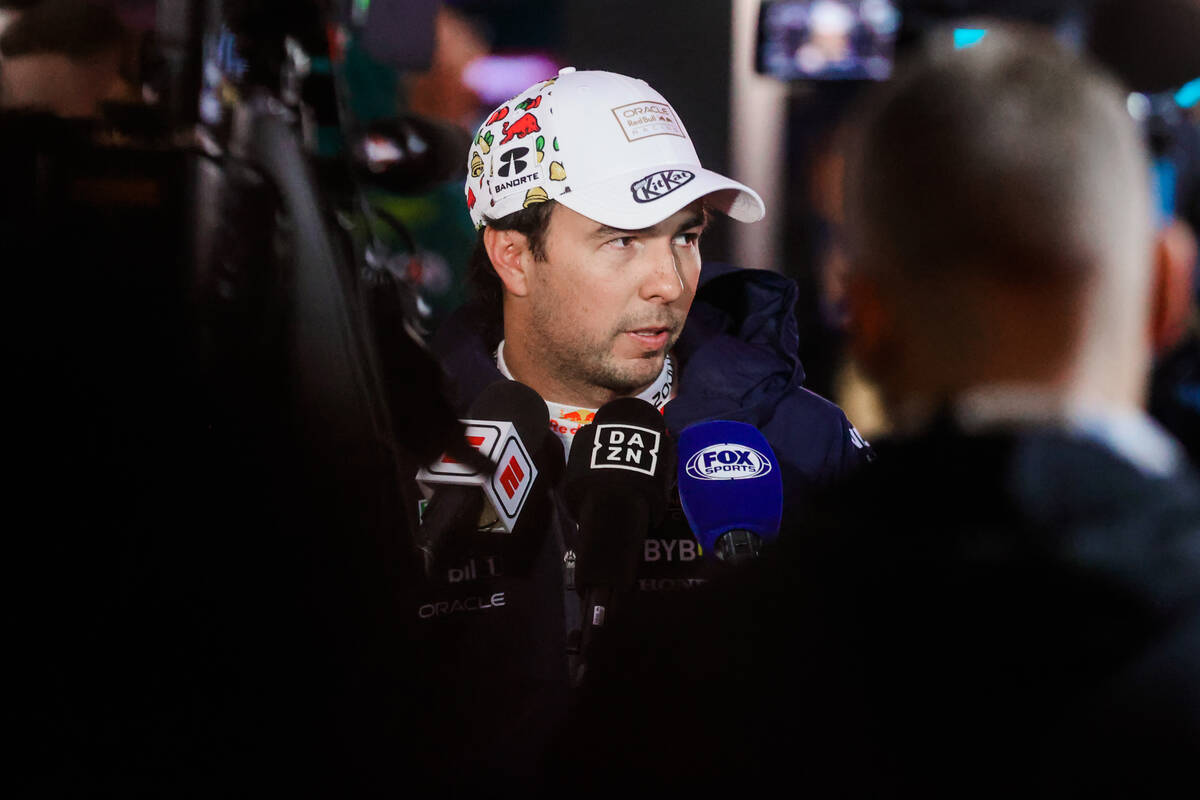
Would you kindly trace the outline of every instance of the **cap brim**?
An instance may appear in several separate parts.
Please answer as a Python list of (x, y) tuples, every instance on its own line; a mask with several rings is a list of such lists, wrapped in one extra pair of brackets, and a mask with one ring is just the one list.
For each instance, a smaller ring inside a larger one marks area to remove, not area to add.
[(688, 181), (652, 200), (636, 200), (633, 187), (647, 177), (645, 168), (624, 173), (583, 189), (576, 189), (554, 196), (556, 200), (571, 209), (601, 224), (625, 230), (637, 230), (655, 225), (698, 199), (707, 197), (711, 208), (741, 222), (756, 222), (765, 215), (765, 208), (759, 195), (747, 186), (691, 163), (682, 163), (675, 165), (664, 165), (657, 172), (687, 171), (695, 176)]

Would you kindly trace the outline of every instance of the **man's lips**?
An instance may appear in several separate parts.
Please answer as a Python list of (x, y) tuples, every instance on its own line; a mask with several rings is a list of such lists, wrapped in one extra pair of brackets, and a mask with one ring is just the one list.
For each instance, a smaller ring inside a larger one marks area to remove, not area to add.
[(664, 346), (670, 338), (671, 328), (664, 326), (649, 326), (631, 330), (625, 332), (632, 340), (649, 349), (658, 349)]

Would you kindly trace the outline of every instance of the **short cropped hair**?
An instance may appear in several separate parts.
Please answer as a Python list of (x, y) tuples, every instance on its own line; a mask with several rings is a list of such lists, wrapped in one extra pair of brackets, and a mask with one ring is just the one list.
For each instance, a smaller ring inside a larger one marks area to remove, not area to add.
[(961, 270), (976, 270), (1006, 281), (1085, 278), (1108, 261), (1135, 257), (1148, 240), (1151, 222), (1147, 160), (1135, 122), (1126, 110), (1127, 92), (1103, 71), (1043, 32), (1000, 24), (976, 47), (959, 51), (936, 39), (861, 108), (847, 161), (846, 211), (854, 262), (861, 269), (880, 268), (910, 280), (939, 280)]
[[(484, 317), (489, 327), (503, 328), (503, 287), (483, 244), (483, 229), (478, 232), (476, 244), (468, 268), (467, 279), (471, 302)], [(486, 225), (498, 230), (519, 232), (527, 238), (531, 254), (539, 261), (546, 260), (546, 237), (552, 212), (557, 201), (552, 200), (532, 205), (526, 208), (493, 220), (485, 217)]]

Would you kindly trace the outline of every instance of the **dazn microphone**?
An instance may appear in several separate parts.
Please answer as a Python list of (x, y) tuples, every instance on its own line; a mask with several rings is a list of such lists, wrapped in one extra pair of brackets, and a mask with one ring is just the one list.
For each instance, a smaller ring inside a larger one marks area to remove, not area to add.
[(782, 515), (783, 495), (781, 473), (777, 459), (762, 433), (752, 425), (732, 421), (718, 420), (695, 424), (684, 429), (679, 437), (678, 486), (681, 505), (689, 524), (706, 554), (729, 563), (737, 563), (756, 558), (764, 541), (777, 539)]
[[(567, 468), (567, 503), (580, 528), (575, 574), (576, 586), (582, 600), (584, 617), (579, 651), (585, 664), (595, 631), (610, 622), (614, 600), (633, 586), (645, 538), (652, 527), (660, 525), (666, 512), (669, 483), (674, 471), (674, 445), (667, 435), (661, 414), (650, 404), (637, 398), (622, 398), (608, 403), (597, 411), (592, 423), (579, 429), (573, 442)], [(574, 677), (582, 678), (582, 667)]]
[(427, 575), (435, 571), (435, 565), (454, 558), (458, 550), (464, 548), (478, 530), (490, 528), (513, 533), (527, 509), (540, 474), (537, 462), (546, 458), (549, 417), (545, 403), (537, 393), (520, 382), (501, 380), (488, 386), (472, 404), (464, 421), (466, 443), (485, 458), (489, 468), (481, 470), (478, 461), (467, 462), (449, 452), (417, 472), (417, 481), (432, 494), (417, 533), (417, 544), (424, 557)]

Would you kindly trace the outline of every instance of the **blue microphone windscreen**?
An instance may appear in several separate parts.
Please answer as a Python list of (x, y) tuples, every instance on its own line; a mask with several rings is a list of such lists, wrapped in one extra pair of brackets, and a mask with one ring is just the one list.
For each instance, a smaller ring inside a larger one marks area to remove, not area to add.
[(679, 438), (678, 483), (680, 500), (687, 520), (705, 552), (711, 554), (720, 535), (731, 530), (747, 530), (766, 540), (777, 538), (782, 515), (783, 495), (781, 471), (774, 452), (758, 428), (744, 423), (718, 420), (694, 424), (681, 432)]

